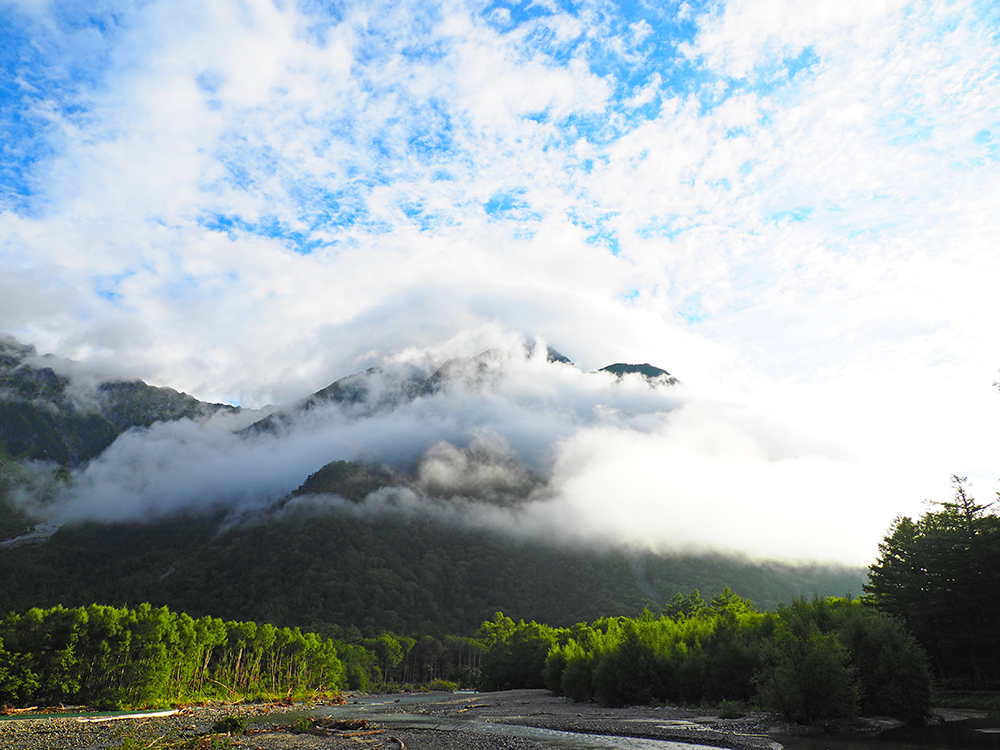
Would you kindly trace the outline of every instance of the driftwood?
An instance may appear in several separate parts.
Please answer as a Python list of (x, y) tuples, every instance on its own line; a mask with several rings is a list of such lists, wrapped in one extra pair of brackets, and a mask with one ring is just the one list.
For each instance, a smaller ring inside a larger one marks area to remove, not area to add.
[(148, 718), (154, 718), (170, 716), (180, 713), (179, 709), (168, 709), (170, 710), (139, 712), (120, 715), (96, 717), (79, 717), (75, 720), (82, 723), (96, 723), (127, 719)]

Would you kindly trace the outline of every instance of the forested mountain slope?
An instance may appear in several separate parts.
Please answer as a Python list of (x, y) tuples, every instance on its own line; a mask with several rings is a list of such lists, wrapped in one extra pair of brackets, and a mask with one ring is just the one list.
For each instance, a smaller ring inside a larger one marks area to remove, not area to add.
[[(0, 550), (0, 611), (31, 606), (82, 605), (97, 601), (119, 605), (147, 601), (192, 613), (302, 625), (332, 623), (405, 632), (469, 633), (498, 609), (514, 617), (566, 625), (607, 615), (637, 615), (647, 606), (657, 611), (677, 593), (699, 589), (707, 599), (727, 586), (767, 608), (797, 596), (861, 594), (864, 570), (763, 563), (719, 555), (662, 555), (618, 549), (603, 552), (519, 541), (491, 532), (471, 529), (422, 513), (360, 514), (355, 500), (398, 477), (384, 470), (337, 464), (307, 480), (297, 497), (310, 496), (315, 502), (282, 506), (269, 516), (227, 526), (224, 518), (191, 517), (153, 524), (87, 525), (63, 528), (47, 543)], [(345, 500), (308, 494), (308, 490), (336, 491)]]
[(147, 427), (156, 422), (184, 419), (203, 420), (219, 413), (239, 413), (239, 407), (202, 402), (190, 395), (167, 388), (151, 386), (139, 380), (115, 380), (100, 382), (88, 387), (72, 388), (70, 378), (57, 372), (53, 366), (63, 369), (71, 363), (50, 357), (38, 357), (34, 347), (0, 336), (0, 449), (13, 458), (50, 461), (63, 466), (75, 467), (99, 455), (124, 431), (132, 427)]
[[(531, 460), (490, 428), (514, 409), (511, 434), (524, 436), (523, 446), (551, 443), (578, 426), (610, 418), (627, 420), (634, 409), (672, 409), (675, 379), (659, 367), (621, 363), (586, 374), (553, 349), (508, 353), (492, 350), (429, 368), (372, 369), (343, 378), (236, 433), (210, 418), (237, 410), (136, 381), (74, 382), (72, 366), (37, 356), (34, 349), (5, 338), (0, 343), (0, 484), (0, 540), (23, 534), (30, 523), (69, 519), (50, 539), (43, 534), (0, 545), (0, 611), (36, 606), (151, 603), (198, 614), (292, 625), (336, 624), (406, 632), (469, 633), (496, 611), (558, 625), (660, 608), (678, 592), (714, 595), (727, 586), (767, 608), (797, 596), (861, 594), (861, 569), (781, 565), (719, 555), (660, 555), (609, 541), (571, 546), (518, 527), (519, 512), (551, 499), (544, 457)], [(526, 378), (549, 377), (540, 394), (565, 377), (573, 377), (579, 402), (559, 402), (540, 420), (535, 420), (539, 396), (528, 387), (524, 402), (501, 398), (509, 366)], [(336, 455), (355, 438), (392, 439), (403, 422), (410, 432), (396, 452), (373, 440), (370, 451), (387, 455), (355, 464)], [(300, 461), (303, 451), (319, 460)]]

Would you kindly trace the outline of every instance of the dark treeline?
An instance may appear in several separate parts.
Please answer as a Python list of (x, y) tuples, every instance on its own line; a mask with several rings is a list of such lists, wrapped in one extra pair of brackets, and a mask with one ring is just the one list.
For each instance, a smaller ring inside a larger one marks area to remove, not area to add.
[(355, 628), (326, 627), (326, 634), (210, 617), (195, 618), (146, 604), (133, 609), (96, 605), (11, 613), (0, 622), (0, 703), (18, 705), (83, 704), (98, 706), (133, 707), (212, 699), (234, 700), (347, 688), (367, 690), (409, 683), (451, 688), (461, 685), (489, 690), (543, 686), (578, 701), (593, 700), (611, 706), (664, 702), (711, 705), (729, 701), (780, 711), (793, 720), (809, 722), (863, 712), (918, 718), (929, 708), (930, 680), (925, 655), (899, 621), (855, 600), (833, 599), (799, 600), (772, 613), (760, 613), (750, 602), (726, 590), (707, 604), (696, 594), (676, 597), (659, 618), (648, 611), (638, 618), (613, 617), (563, 628), (512, 620), (499, 612), (480, 627), (476, 637), (397, 636), (388, 632), (366, 638)]
[(727, 586), (769, 609), (796, 596), (861, 594), (865, 575), (861, 569), (779, 565), (717, 555), (663, 556), (647, 553), (560, 548), (540, 543), (523, 543), (495, 534), (458, 528), (429, 517), (358, 518), (331, 510), (269, 519), (259, 524), (222, 529), (223, 518), (176, 518), (153, 524), (64, 526), (48, 543), (0, 550), (0, 612), (58, 605), (83, 606), (95, 601), (120, 606), (147, 602), (197, 616), (206, 615), (316, 629), (328, 624), (359, 627), (367, 636), (382, 632), (470, 635), (498, 609), (513, 617), (565, 626), (613, 615), (637, 616), (647, 607), (656, 609), (677, 592), (698, 589), (712, 597)]
[(899, 620), (856, 600), (832, 599), (799, 600), (772, 613), (759, 613), (752, 604), (727, 590), (706, 605), (697, 594), (676, 598), (660, 618), (649, 612), (638, 618), (614, 617), (564, 628), (514, 621), (499, 613), (479, 631), (486, 648), (482, 663), (482, 686), (488, 688), (546, 687), (580, 702), (594, 699), (607, 706), (665, 703), (716, 705), (730, 701), (781, 712), (790, 720), (809, 722), (864, 713), (893, 715), (911, 719), (923, 718), (930, 706), (931, 682), (925, 653)]
[(953, 477), (955, 496), (954, 501), (941, 504), (915, 521), (908, 517), (898, 518), (882, 544), (877, 562), (871, 566), (867, 596), (878, 608), (904, 620), (928, 652), (937, 678), (943, 686), (955, 689), (1000, 689), (1000, 519), (989, 505), (981, 505), (968, 495), (965, 478)]

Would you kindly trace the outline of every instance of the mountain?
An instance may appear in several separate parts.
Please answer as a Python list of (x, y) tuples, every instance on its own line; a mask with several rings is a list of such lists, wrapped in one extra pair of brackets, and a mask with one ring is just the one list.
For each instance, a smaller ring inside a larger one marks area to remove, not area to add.
[[(39, 356), (34, 346), (22, 344), (9, 337), (0, 337), (0, 453), (16, 459), (51, 461), (70, 468), (79, 467), (102, 453), (123, 432), (134, 427), (148, 427), (157, 422), (187, 419), (203, 422), (219, 414), (238, 415), (242, 408), (224, 404), (204, 402), (171, 388), (151, 386), (140, 380), (107, 380), (84, 386), (77, 385), (66, 375), (73, 363), (49, 355)], [(372, 368), (339, 379), (299, 401), (273, 411), (239, 431), (241, 435), (278, 434), (292, 426), (304, 414), (324, 405), (338, 404), (350, 417), (359, 418), (391, 410), (422, 397), (429, 397), (459, 382), (469, 389), (479, 389), (502, 372), (504, 356), (497, 350), (487, 350), (473, 357), (450, 359), (430, 374), (416, 368)], [(674, 385), (677, 381), (668, 372), (648, 364), (636, 365), (617, 363), (601, 369), (619, 377), (635, 372), (657, 385)], [(546, 347), (546, 361), (573, 366), (573, 362), (552, 347)], [(526, 344), (526, 354), (531, 354), (534, 345)]]
[(676, 378), (672, 376), (665, 370), (651, 365), (647, 363), (637, 364), (616, 363), (604, 367), (599, 370), (602, 372), (608, 372), (617, 376), (619, 379), (629, 374), (638, 374), (652, 382), (669, 385), (673, 385), (678, 382)]
[[(0, 548), (0, 612), (34, 606), (153, 603), (192, 613), (293, 625), (333, 624), (408, 632), (469, 633), (498, 609), (513, 617), (563, 624), (661, 607), (677, 593), (699, 589), (707, 599), (727, 586), (767, 608), (796, 596), (860, 594), (864, 571), (855, 568), (781, 564), (715, 554), (660, 554), (621, 546), (573, 547), (519, 531), (524, 509), (549, 497), (549, 487), (500, 436), (480, 429), (479, 414), (508, 419), (527, 445), (593, 419), (629, 419), (627, 412), (600, 412), (588, 396), (576, 412), (561, 402), (542, 416), (538, 430), (549, 429), (556, 414), (562, 420), (551, 433), (531, 432), (541, 403), (534, 395), (521, 404), (499, 398), (510, 356), (495, 350), (447, 361), (431, 373), (414, 368), (374, 368), (345, 377), (233, 434), (211, 418), (240, 412), (236, 407), (202, 402), (189, 395), (135, 381), (75, 382), (67, 362), (38, 356), (33, 347), (0, 338), (0, 538), (18, 537)], [(112, 510), (103, 517), (121, 518), (121, 504), (139, 491), (142, 516), (166, 494), (208, 475), (207, 488), (224, 490), (231, 475), (240, 487), (255, 487), (257, 462), (271, 462), (293, 478), (277, 490), (216, 503), (211, 496), (171, 505), (172, 511), (146, 523), (77, 522), (24, 534), (25, 526), (45, 520), (46, 494), (65, 486)], [(351, 426), (350, 438), (364, 437), (367, 417), (374, 417), (379, 440), (391, 438), (404, 416), (419, 448), (417, 463), (341, 460), (322, 430), (294, 429), (317, 416)], [(621, 382), (583, 372), (555, 371), (555, 382), (568, 375), (602, 400), (623, 393), (631, 404), (644, 398), (653, 410), (665, 403), (657, 389), (677, 382), (664, 369), (619, 363), (603, 368)], [(449, 410), (471, 403), (462, 427), (465, 442), (426, 437), (425, 414), (449, 426), (458, 420)], [(30, 519), (10, 498), (42, 488), (31, 507), (43, 517)], [(186, 419), (214, 424), (211, 430), (181, 425), (158, 431), (155, 424)], [(568, 358), (549, 348), (545, 360), (554, 367), (573, 367)], [(535, 378), (538, 361), (524, 359), (515, 377)], [(170, 474), (147, 476), (172, 460), (171, 451), (180, 451)], [(122, 441), (103, 461), (88, 463), (120, 437)], [(301, 450), (319, 458), (285, 467)], [(61, 468), (53, 473), (28, 459), (50, 460)], [(138, 478), (135, 484), (100, 485), (130, 476)], [(650, 388), (637, 387), (634, 374), (647, 379)]]
[(69, 467), (76, 467), (99, 455), (123, 432), (133, 427), (147, 427), (156, 422), (189, 419), (204, 421), (218, 414), (238, 414), (240, 408), (224, 404), (207, 403), (173, 389), (151, 386), (140, 380), (109, 380), (84, 388), (74, 388), (69, 377), (55, 371), (66, 371), (72, 363), (46, 355), (39, 358), (34, 346), (22, 344), (10, 338), (0, 338), (0, 451), (15, 459), (45, 460)]
[[(318, 626), (324, 623), (406, 633), (468, 634), (499, 609), (514, 618), (566, 625), (607, 615), (639, 615), (646, 606), (657, 612), (677, 593), (699, 589), (706, 601), (727, 586), (767, 609), (798, 596), (860, 594), (865, 571), (846, 567), (768, 563), (717, 554), (671, 555), (624, 549), (591, 550), (518, 539), (477, 528), (450, 511), (461, 505), (409, 506), (394, 510), (392, 492), (413, 481), (378, 467), (336, 461), (314, 474), (271, 512), (241, 519), (195, 516), (174, 518), (153, 524), (86, 524), (62, 528), (46, 543), (0, 550), (0, 612), (33, 606), (80, 605), (96, 602), (133, 605), (146, 601), (197, 615), (210, 614), (227, 619), (269, 621), (277, 624)], [(363, 512), (362, 502), (376, 490), (390, 494), (379, 512)]]
[[(416, 368), (401, 368), (393, 370), (372, 368), (345, 377), (291, 405), (281, 408), (244, 429), (243, 434), (276, 434), (294, 424), (301, 415), (318, 407), (336, 404), (344, 408), (351, 416), (360, 417), (391, 410), (418, 398), (432, 396), (454, 383), (461, 383), (472, 389), (480, 388), (502, 369), (504, 356), (499, 350), (489, 349), (473, 357), (449, 359), (430, 375)], [(547, 362), (573, 365), (572, 361), (553, 348), (546, 347)], [(529, 344), (525, 347), (527, 355), (532, 353), (533, 345)]]

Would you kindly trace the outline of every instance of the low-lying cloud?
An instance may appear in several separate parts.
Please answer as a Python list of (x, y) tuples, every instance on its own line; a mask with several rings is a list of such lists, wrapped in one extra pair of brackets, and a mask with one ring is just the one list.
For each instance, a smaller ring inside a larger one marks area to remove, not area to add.
[[(304, 506), (356, 513), (422, 513), (452, 524), (564, 544), (636, 545), (660, 551), (735, 551), (759, 557), (868, 562), (888, 521), (860, 518), (844, 505), (864, 479), (846, 451), (740, 405), (706, 397), (682, 384), (653, 383), (639, 375), (614, 376), (547, 359), (545, 346), (508, 341), (488, 357), (451, 363), (437, 388), (412, 390), (436, 369), (413, 353), (353, 382), (366, 384), (364, 393), (343, 403), (308, 400), (284, 409), (272, 430), (233, 432), (217, 424), (182, 420), (126, 431), (98, 458), (75, 473), (70, 483), (43, 507), (46, 517), (60, 522), (153, 520), (180, 513), (227, 511), (235, 518)], [(400, 487), (381, 489), (359, 503), (328, 497), (287, 497), (312, 473), (334, 459), (384, 465), (401, 475)]]

